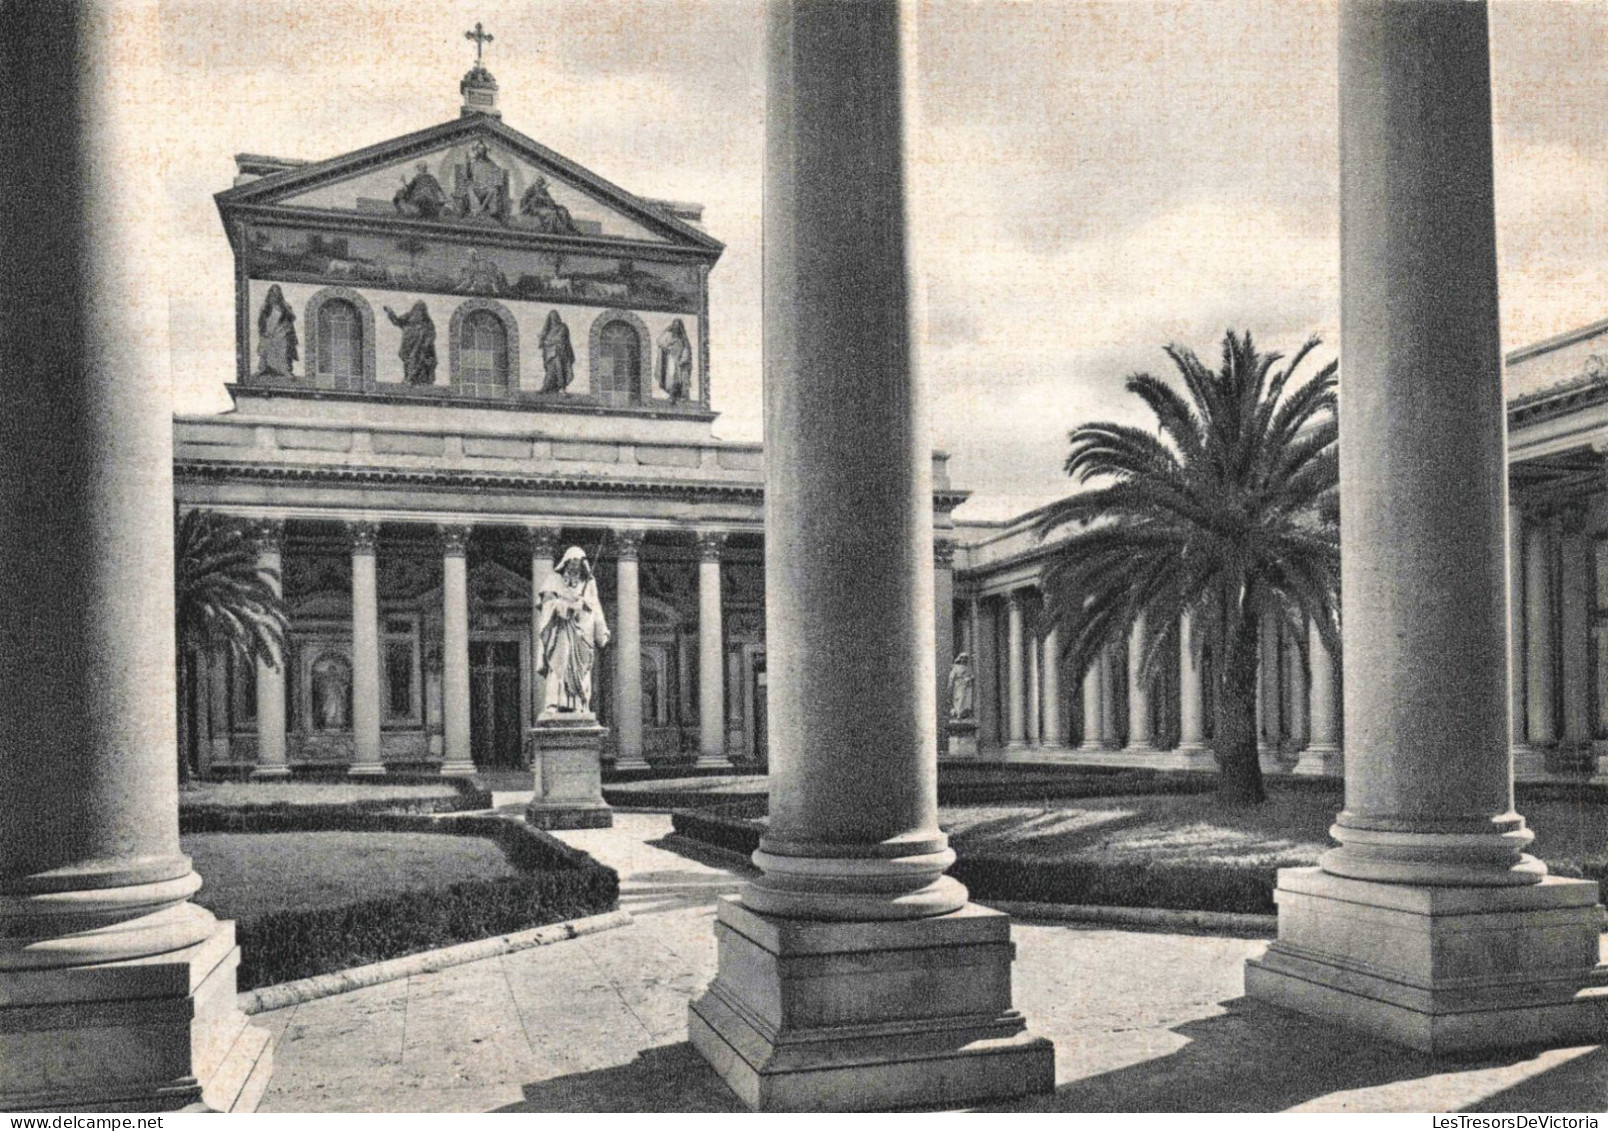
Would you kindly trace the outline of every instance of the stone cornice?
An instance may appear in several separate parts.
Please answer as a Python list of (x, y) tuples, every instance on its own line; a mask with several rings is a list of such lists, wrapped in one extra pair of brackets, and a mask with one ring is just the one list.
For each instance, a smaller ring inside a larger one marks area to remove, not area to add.
[(1520, 427), (1565, 415), (1572, 411), (1603, 403), (1608, 400), (1608, 381), (1593, 377), (1582, 377), (1545, 390), (1511, 400), (1507, 411), (1509, 428)]
[[(758, 502), (763, 500), (763, 487), (759, 483), (626, 479), (581, 473), (524, 475), (483, 471), (258, 463), (180, 458), (174, 459), (174, 478), (201, 481), (223, 481), (232, 480), (333, 485), (377, 485), (439, 490), (490, 489), (518, 493), (546, 493), (557, 492), (617, 495), (648, 495)], [(970, 493), (962, 491), (934, 491), (934, 505), (946, 509), (957, 506)]]
[[(476, 397), (464, 395), (450, 385), (409, 387), (402, 386), (375, 392), (354, 392), (313, 387), (301, 380), (251, 380), (246, 382), (225, 384), (225, 388), (233, 401), (238, 393), (264, 397), (289, 396), (297, 399), (358, 401), (366, 404), (379, 403), (412, 404), (524, 412), (534, 411), (584, 414), (598, 416), (628, 416), (713, 421), (720, 415), (695, 402), (624, 405), (606, 403), (587, 394), (545, 394), (516, 389), (502, 397)], [(293, 426), (294, 421), (278, 421)]]

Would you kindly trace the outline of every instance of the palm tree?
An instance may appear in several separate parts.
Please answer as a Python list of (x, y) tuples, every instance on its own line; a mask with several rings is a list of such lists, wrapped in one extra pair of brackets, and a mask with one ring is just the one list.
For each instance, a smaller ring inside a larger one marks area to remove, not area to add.
[(1127, 637), (1141, 617), (1140, 677), (1149, 680), (1187, 612), (1211, 656), (1213, 746), (1221, 772), (1220, 793), (1227, 800), (1256, 803), (1265, 799), (1257, 752), (1255, 719), (1258, 625), (1281, 621), (1296, 629), (1310, 619), (1333, 654), (1338, 654), (1339, 579), (1337, 362), (1331, 361), (1305, 383), (1293, 382), (1295, 370), (1320, 341), (1309, 339), (1281, 370), (1282, 353), (1258, 354), (1250, 335), (1228, 332), (1223, 342), (1221, 368), (1213, 373), (1188, 348), (1166, 347), (1188, 395), (1149, 373), (1130, 376), (1125, 385), (1157, 418), (1157, 432), (1107, 422), (1084, 425), (1072, 431), (1066, 473), (1091, 488), (1053, 505), (1040, 522), (1040, 535), (1073, 526), (1044, 576), (1049, 619), (1061, 627), (1067, 663), (1081, 676), (1106, 647)]
[(260, 569), (250, 527), (241, 519), (207, 510), (193, 509), (184, 513), (176, 526), (175, 599), (179, 721), (180, 728), (179, 773), (181, 782), (189, 782), (192, 770), (189, 746), (197, 692), (192, 686), (191, 657), (205, 649), (223, 647), (243, 662), (262, 660), (275, 669), (280, 666), (288, 623), (275, 571)]

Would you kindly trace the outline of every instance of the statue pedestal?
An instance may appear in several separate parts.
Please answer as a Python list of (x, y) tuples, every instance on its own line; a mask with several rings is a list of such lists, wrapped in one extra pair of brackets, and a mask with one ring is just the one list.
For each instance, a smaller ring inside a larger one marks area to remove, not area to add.
[(951, 720), (947, 722), (949, 740), (946, 760), (956, 760), (975, 759), (977, 755), (977, 722), (972, 719)]
[(594, 714), (543, 715), (527, 731), (527, 747), (536, 793), (527, 807), (525, 817), (528, 824), (546, 830), (612, 827), (612, 812), (601, 795), (601, 739), (608, 732), (598, 724)]

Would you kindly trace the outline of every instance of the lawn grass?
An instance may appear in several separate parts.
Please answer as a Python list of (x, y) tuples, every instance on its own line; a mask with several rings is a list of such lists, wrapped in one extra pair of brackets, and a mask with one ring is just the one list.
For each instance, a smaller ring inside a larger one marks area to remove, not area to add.
[(241, 782), (224, 781), (200, 783), (197, 787), (180, 791), (180, 806), (224, 806), (228, 807), (319, 804), (326, 805), (393, 800), (411, 800), (458, 797), (459, 792), (452, 782), (382, 782), (369, 783), (340, 781), (265, 780)]
[[(1301, 788), (1273, 788), (1265, 805), (1244, 807), (1226, 805), (1210, 794), (1143, 793), (1026, 803), (941, 805), (939, 818), (959, 859), (951, 871), (980, 899), (1166, 908), (1272, 914), (1276, 871), (1281, 868), (1313, 865), (1333, 843), (1328, 831), (1342, 802), (1339, 786), (1304, 782)], [(1555, 874), (1608, 879), (1608, 804), (1582, 791), (1562, 788), (1522, 799), (1520, 807), (1538, 837), (1532, 849)], [(722, 808), (678, 811), (675, 817), (677, 832), (744, 854), (755, 849), (764, 820), (756, 798), (745, 798)]]
[(518, 874), (500, 846), (482, 837), (393, 832), (310, 831), (306, 832), (201, 833), (184, 835), (180, 842), (205, 884), (194, 900), (222, 918), (246, 919), (277, 911), (328, 908), (402, 892), (441, 887), (467, 880), (504, 878)]
[[(1273, 791), (1265, 805), (1227, 807), (1212, 795), (1154, 795), (1093, 798), (1042, 805), (945, 806), (939, 819), (957, 852), (976, 856), (1003, 851), (1024, 859), (1071, 859), (1266, 868), (1312, 865), (1333, 844), (1328, 831), (1341, 804), (1340, 790)], [(1608, 806), (1583, 800), (1533, 799), (1520, 806), (1537, 838), (1531, 852), (1562, 869), (1601, 867), (1608, 852)]]

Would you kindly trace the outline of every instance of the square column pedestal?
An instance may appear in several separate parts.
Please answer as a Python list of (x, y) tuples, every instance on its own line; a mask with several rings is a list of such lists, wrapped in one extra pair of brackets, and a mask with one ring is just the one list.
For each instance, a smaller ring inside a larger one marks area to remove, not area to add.
[(607, 732), (591, 714), (574, 716), (546, 716), (527, 729), (528, 752), (536, 791), (526, 810), (525, 821), (538, 828), (552, 830), (612, 827), (612, 811), (601, 796), (601, 740)]
[(975, 760), (977, 756), (977, 723), (971, 719), (952, 720), (947, 721), (949, 742), (946, 760)]
[(94, 965), (5, 971), (0, 974), (0, 1111), (255, 1111), (272, 1073), (272, 1042), (267, 1030), (249, 1025), (236, 1000), (236, 970), (239, 960), (232, 922), (220, 922), (210, 937), (190, 947), (152, 957)]
[(1281, 869), (1275, 897), (1279, 906), (1279, 937), (1261, 959), (1246, 963), (1246, 996), (1333, 1021), (1432, 1054), (1547, 1045), (1600, 1043), (1608, 1015), (1608, 968), (1598, 964), (1603, 915), (1596, 882), (1548, 876), (1539, 884), (1507, 887), (1436, 887), (1378, 883), (1333, 876), (1317, 868)]
[(951, 914), (926, 919), (866, 922), (821, 922), (761, 915), (730, 896), (720, 902), (716, 927), (720, 972), (705, 994), (690, 1006), (689, 1029), (693, 1044), (747, 1106), (758, 1111), (845, 1111), (958, 1106), (995, 1098), (1051, 1091), (1054, 1086), (1054, 1053), (1050, 1041), (1027, 1033), (1023, 1017), (1011, 1008), (1011, 964), (1014, 954), (1007, 915), (971, 903)]

